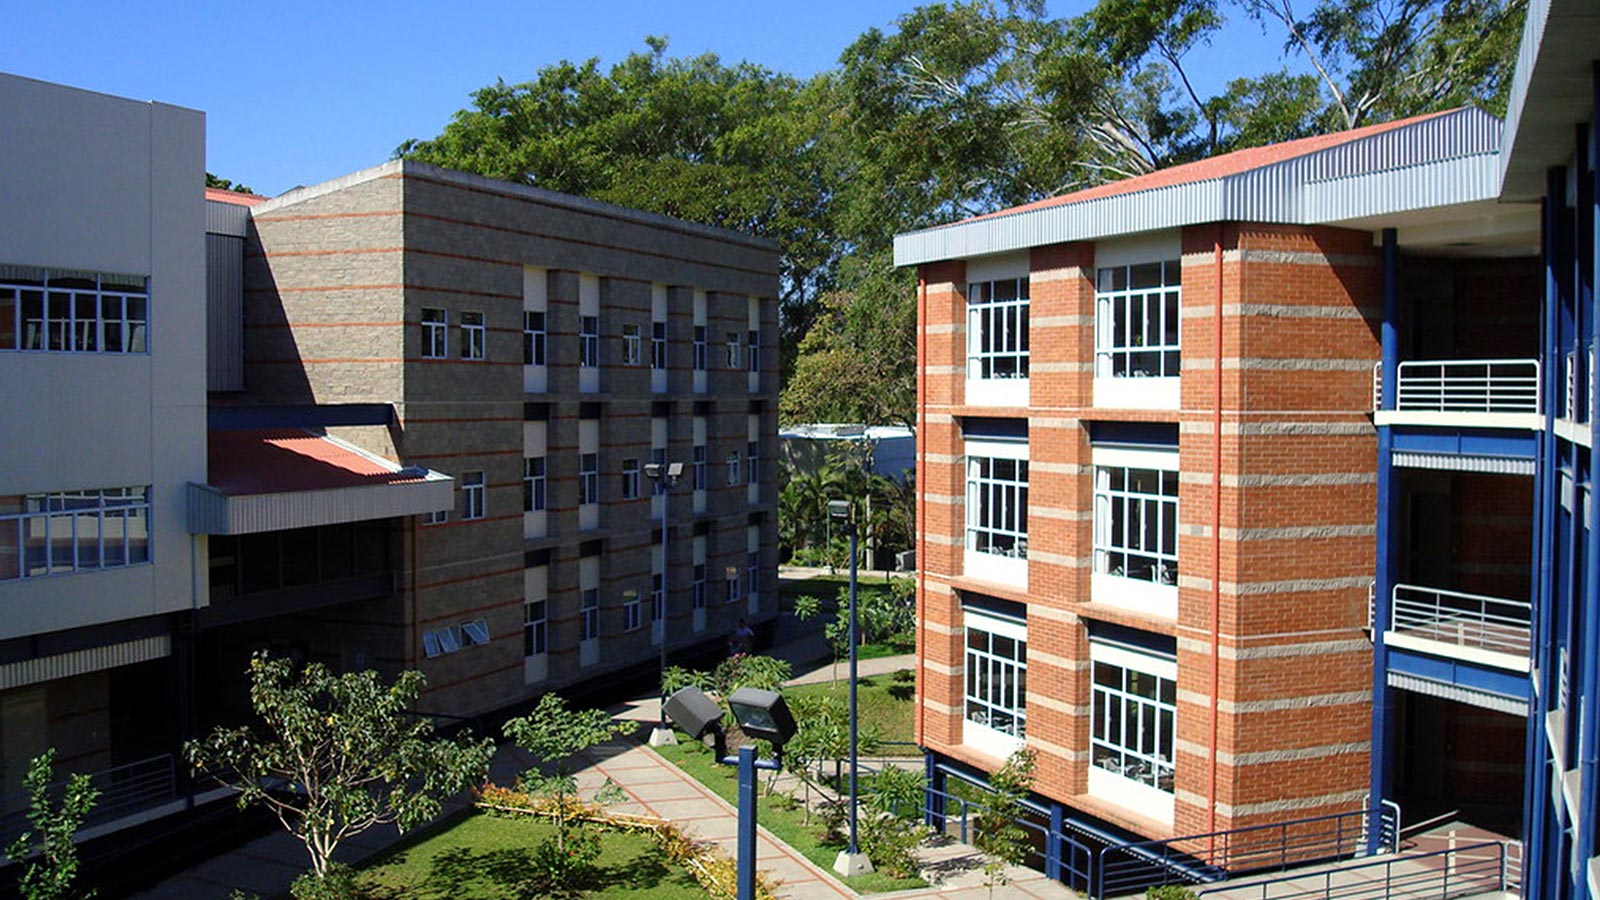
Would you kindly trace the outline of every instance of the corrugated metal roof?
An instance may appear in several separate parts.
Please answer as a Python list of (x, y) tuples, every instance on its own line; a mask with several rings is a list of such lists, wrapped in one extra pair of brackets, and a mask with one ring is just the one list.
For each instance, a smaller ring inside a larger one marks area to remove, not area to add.
[(249, 207), (229, 202), (222, 202), (211, 197), (212, 189), (208, 189), (205, 207), (205, 225), (207, 233), (239, 238), (245, 237), (249, 218)]
[(1505, 200), (1532, 200), (1543, 196), (1545, 171), (1550, 167), (1569, 164), (1574, 151), (1574, 127), (1591, 119), (1594, 107), (1593, 62), (1600, 42), (1600, 4), (1592, 0), (1529, 0), (1507, 112), (1507, 125), (1501, 157), (1502, 195)]
[(171, 639), (169, 635), (156, 635), (114, 644), (90, 648), (0, 665), (0, 691), (118, 667), (170, 656)]
[(1074, 240), (1089, 240), (1215, 221), (1249, 221), (1315, 224), (1432, 206), (1493, 198), (1498, 193), (1491, 161), (1500, 144), (1500, 122), (1478, 109), (1466, 108), (1262, 148), (1253, 148), (945, 226), (896, 236), (895, 263), (905, 265), (991, 254)]

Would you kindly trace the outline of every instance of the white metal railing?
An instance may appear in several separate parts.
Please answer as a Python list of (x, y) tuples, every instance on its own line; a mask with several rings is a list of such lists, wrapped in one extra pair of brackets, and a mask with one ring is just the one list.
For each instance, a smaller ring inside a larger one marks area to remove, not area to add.
[(1380, 361), (1373, 364), (1372, 373), (1372, 409), (1376, 411), (1382, 409), (1382, 362)]
[(1577, 357), (1575, 352), (1569, 351), (1564, 355), (1564, 400), (1562, 417), (1571, 420), (1577, 420), (1577, 412), (1579, 408), (1577, 369)]
[(1393, 588), (1390, 631), (1455, 645), (1524, 656), (1529, 648), (1531, 606), (1530, 602), (1401, 584)]
[(1456, 360), (1410, 361), (1399, 363), (1396, 410), (1407, 411), (1482, 413), (1537, 413), (1541, 412), (1539, 362), (1532, 359), (1504, 359), (1500, 360)]

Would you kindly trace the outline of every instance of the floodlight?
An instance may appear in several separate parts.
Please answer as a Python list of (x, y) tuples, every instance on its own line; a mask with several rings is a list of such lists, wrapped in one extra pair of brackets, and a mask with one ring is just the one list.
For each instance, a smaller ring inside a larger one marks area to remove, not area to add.
[(836, 520), (847, 520), (850, 518), (851, 508), (849, 501), (843, 500), (830, 500), (827, 504), (829, 517)]
[(667, 473), (668, 477), (674, 480), (681, 478), (684, 471), (684, 464), (680, 461), (676, 461), (667, 464)]
[(698, 687), (686, 686), (673, 693), (666, 701), (665, 714), (675, 725), (685, 731), (695, 740), (700, 740), (709, 730), (720, 732), (723, 713), (719, 705), (711, 699)]
[(660, 479), (662, 472), (662, 464), (655, 462), (644, 463), (643, 470), (644, 474), (649, 478), (653, 480)]
[(751, 738), (768, 742), (780, 753), (784, 745), (797, 731), (796, 723), (782, 695), (773, 691), (745, 687), (737, 689), (728, 699), (729, 706), (742, 731)]

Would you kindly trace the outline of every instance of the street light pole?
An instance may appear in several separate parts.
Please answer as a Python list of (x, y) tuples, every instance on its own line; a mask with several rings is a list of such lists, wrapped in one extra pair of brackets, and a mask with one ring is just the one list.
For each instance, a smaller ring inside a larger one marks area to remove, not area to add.
[(668, 544), (670, 502), (670, 492), (682, 477), (684, 466), (682, 462), (664, 463), (651, 462), (644, 465), (644, 472), (653, 484), (661, 488), (662, 498), (661, 535), (661, 583), (659, 617), (660, 636), (658, 684), (660, 713), (657, 725), (652, 732), (649, 742), (650, 746), (663, 746), (676, 744), (676, 739), (667, 721), (665, 671), (667, 666), (668, 578), (669, 567)]
[(846, 501), (833, 501), (829, 504), (830, 518), (839, 518), (842, 528), (849, 537), (850, 557), (849, 596), (849, 745), (850, 767), (849, 790), (849, 841), (847, 849), (839, 854), (834, 865), (835, 872), (848, 877), (873, 871), (870, 859), (859, 850), (858, 835), (858, 718), (857, 693), (859, 645), (858, 584), (858, 530), (853, 503)]

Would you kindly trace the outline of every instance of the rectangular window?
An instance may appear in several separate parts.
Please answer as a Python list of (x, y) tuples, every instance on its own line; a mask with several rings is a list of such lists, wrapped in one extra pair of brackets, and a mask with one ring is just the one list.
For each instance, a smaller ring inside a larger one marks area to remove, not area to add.
[(966, 503), (966, 549), (978, 552), (1023, 559), (1027, 556), (1028, 462), (1024, 459), (969, 455), (967, 462)]
[(652, 322), (651, 353), (651, 368), (658, 370), (664, 370), (668, 367), (667, 352), (667, 322)]
[(147, 351), (148, 309), (148, 280), (142, 276), (48, 269), (0, 264), (0, 350), (49, 351), (84, 353), (143, 353)]
[(524, 337), (523, 346), (524, 365), (546, 365), (546, 313), (542, 311), (524, 311)]
[(491, 640), (485, 619), (477, 619), (461, 623), (459, 627), (461, 636), (461, 642), (463, 647), (487, 645)]
[(756, 330), (750, 330), (747, 337), (748, 341), (747, 364), (748, 371), (752, 373), (759, 373), (760, 367), (759, 342), (760, 332)]
[(1096, 375), (1100, 377), (1177, 377), (1180, 373), (1180, 316), (1181, 260), (1102, 268), (1097, 271), (1096, 312)]
[(624, 594), (623, 611), (623, 631), (634, 631), (641, 627), (641, 604), (635, 591), (629, 591)]
[(703, 445), (695, 445), (693, 449), (693, 490), (702, 491), (707, 488), (707, 448)]
[(760, 558), (759, 551), (749, 551), (747, 555), (746, 582), (747, 596), (753, 597), (757, 595), (759, 582)]
[(1169, 660), (1159, 659), (1116, 646), (1091, 643), (1092, 709), (1091, 762), (1094, 767), (1168, 794), (1174, 793), (1174, 758), (1176, 703), (1175, 665)]
[(524, 657), (542, 655), (547, 652), (548, 638), (547, 601), (542, 600), (525, 603), (524, 609)]
[(579, 616), (580, 620), (580, 641), (587, 641), (597, 639), (600, 633), (598, 589), (591, 588), (581, 591)]
[(705, 563), (696, 563), (693, 568), (692, 603), (694, 609), (705, 609), (707, 600), (707, 571)]
[(482, 519), (485, 515), (485, 488), (484, 473), (480, 471), (463, 472), (461, 481), (462, 487), (462, 520)]
[[(658, 447), (652, 447), (650, 453), (650, 461), (661, 468), (657, 470), (664, 473), (666, 465), (666, 448)], [(665, 477), (654, 478), (653, 489), (653, 494), (659, 495), (667, 493), (667, 486)]]
[(970, 284), (967, 297), (968, 325), (968, 359), (967, 378), (972, 379), (1027, 379), (1029, 371), (1029, 280), (1023, 277)]
[(1010, 738), (1024, 739), (1026, 730), (1026, 669), (1027, 639), (1024, 625), (967, 611), (965, 615), (966, 622), (965, 675), (965, 718), (968, 722), (988, 728)]
[(467, 360), (482, 360), (486, 358), (486, 332), (484, 314), (480, 312), (464, 311), (460, 317), (461, 343), (461, 358)]
[(149, 563), (149, 487), (120, 487), (0, 497), (0, 580), (39, 577)]
[(1094, 563), (1096, 572), (1164, 585), (1176, 585), (1177, 565), (1176, 551), (1178, 486), (1178, 471), (1097, 464), (1094, 469)]
[(440, 510), (424, 513), (422, 516), (422, 524), (426, 526), (440, 525), (449, 522), (449, 510)]
[(623, 460), (621, 493), (624, 500), (632, 500), (639, 498), (640, 474), (640, 467), (638, 458), (628, 458)]
[(580, 316), (579, 340), (580, 360), (580, 366), (589, 368), (598, 367), (599, 363), (599, 331), (598, 316)]
[(702, 325), (695, 325), (693, 333), (693, 371), (705, 371), (707, 367), (707, 328)]
[(759, 443), (752, 441), (747, 443), (747, 483), (754, 485), (759, 483)]
[(446, 312), (441, 309), (423, 308), (421, 312), (422, 342), (422, 358), (441, 359), (447, 357), (447, 333), (448, 321)]
[(726, 455), (726, 486), (732, 486), (737, 485), (742, 482), (741, 474), (740, 455), (737, 450)]
[(662, 573), (652, 573), (651, 611), (652, 621), (660, 621), (663, 617), (663, 613), (665, 601), (664, 584), (664, 577)]
[(725, 590), (725, 603), (734, 603), (741, 599), (742, 595), (740, 584), (740, 572), (737, 567), (729, 566), (726, 571)]
[(547, 509), (545, 457), (525, 457), (524, 464), (524, 511), (529, 512)]
[(636, 366), (641, 363), (642, 342), (640, 325), (635, 324), (627, 324), (622, 327), (623, 359), (623, 365)]
[(740, 339), (739, 332), (726, 332), (726, 367), (730, 369), (737, 369), (741, 368)]
[(579, 505), (599, 503), (599, 492), (598, 454), (592, 453), (580, 454), (579, 491)]

